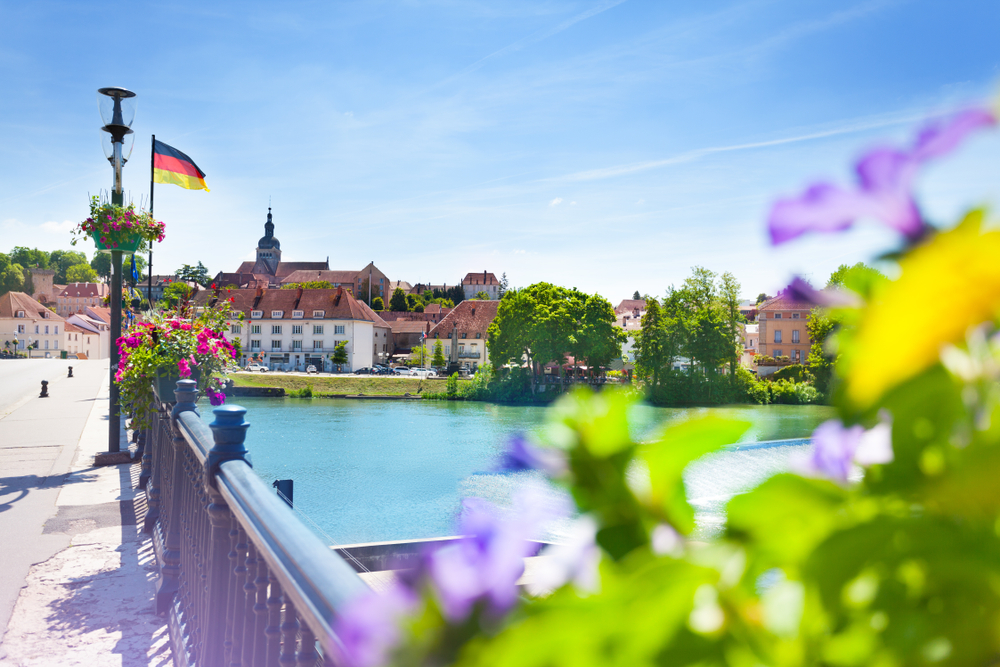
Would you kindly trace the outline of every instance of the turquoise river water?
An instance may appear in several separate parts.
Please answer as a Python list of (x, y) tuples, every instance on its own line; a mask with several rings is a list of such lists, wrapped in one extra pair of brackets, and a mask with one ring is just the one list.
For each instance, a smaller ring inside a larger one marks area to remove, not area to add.
[[(545, 408), (466, 402), (243, 398), (233, 401), (246, 408), (250, 426), (246, 440), (255, 471), (269, 485), (276, 479), (293, 479), (295, 507), (314, 531), (330, 544), (354, 544), (362, 542), (413, 539), (455, 534), (455, 522), (464, 496), (484, 497), (502, 508), (509, 507), (512, 493), (524, 484), (540, 478), (536, 473), (498, 473), (493, 470), (510, 435), (542, 426)], [(821, 406), (744, 406), (711, 409), (718, 413), (749, 421), (754, 424), (738, 446), (703, 458), (690, 466), (685, 477), (689, 499), (697, 510), (698, 534), (706, 537), (718, 531), (724, 521), (724, 503), (733, 495), (747, 490), (786, 467), (789, 455), (804, 448), (806, 443), (753, 444), (768, 441), (806, 438), (833, 411)], [(702, 413), (707, 409), (680, 409), (637, 406), (632, 417), (638, 439), (652, 433), (660, 424)], [(553, 524), (543, 539), (559, 540), (565, 525)], [(206, 422), (213, 420), (210, 405), (198, 406)]]

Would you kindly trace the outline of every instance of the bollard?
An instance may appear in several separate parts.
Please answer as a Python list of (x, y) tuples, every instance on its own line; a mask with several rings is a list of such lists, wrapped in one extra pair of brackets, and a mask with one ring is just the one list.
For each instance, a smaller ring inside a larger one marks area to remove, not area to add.
[(41, 392), (38, 398), (44, 398), (49, 397), (47, 386), (49, 381), (43, 380), (41, 382)]
[(66, 377), (70, 378), (74, 377), (73, 372), (73, 368), (74, 367), (70, 366), (68, 368), (68, 376)]

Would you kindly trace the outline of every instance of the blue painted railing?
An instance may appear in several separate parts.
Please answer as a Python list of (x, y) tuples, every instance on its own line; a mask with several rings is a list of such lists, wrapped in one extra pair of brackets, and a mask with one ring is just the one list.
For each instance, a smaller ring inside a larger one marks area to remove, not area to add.
[(343, 560), (304, 526), (295, 514), (253, 473), (244, 441), (248, 426), (245, 409), (231, 404), (214, 409), (215, 421), (207, 427), (198, 414), (196, 382), (184, 379), (176, 384), (175, 403), (156, 402), (157, 413), (143, 439), (143, 468), (140, 483), (145, 482), (149, 508), (143, 529), (152, 534), (159, 572), (155, 602), (156, 612), (167, 616), (175, 666), (246, 667), (336, 664), (337, 639), (331, 629), (332, 621), (345, 602), (365, 589), (365, 584)]

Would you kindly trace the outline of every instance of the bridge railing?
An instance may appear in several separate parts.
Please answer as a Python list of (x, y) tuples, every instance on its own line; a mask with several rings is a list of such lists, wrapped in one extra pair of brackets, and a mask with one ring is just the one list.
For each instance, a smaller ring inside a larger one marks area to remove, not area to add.
[(339, 653), (331, 625), (337, 611), (366, 586), (347, 563), (314, 535), (253, 472), (244, 443), (247, 427), (244, 408), (231, 404), (214, 409), (215, 421), (206, 427), (196, 408), (197, 390), (194, 380), (177, 382), (176, 403), (157, 403), (158, 412), (145, 436), (143, 467), (149, 507), (144, 529), (152, 533), (159, 571), (155, 601), (156, 613), (166, 614), (175, 663), (179, 667), (200, 665), (261, 666), (334, 664)]

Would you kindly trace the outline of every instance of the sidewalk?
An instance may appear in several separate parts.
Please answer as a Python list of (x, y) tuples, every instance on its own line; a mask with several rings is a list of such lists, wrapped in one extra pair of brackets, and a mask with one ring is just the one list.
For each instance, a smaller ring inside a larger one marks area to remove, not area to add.
[[(156, 570), (151, 540), (140, 532), (145, 509), (144, 493), (136, 489), (140, 464), (93, 468), (93, 455), (107, 449), (108, 381), (105, 361), (102, 381), (97, 379), (98, 368), (76, 366), (80, 382), (62, 380), (50, 387), (51, 399), (31, 399), (13, 409), (0, 423), (0, 438), (18, 431), (27, 451), (47, 446), (72, 463), (53, 461), (51, 476), (38, 479), (31, 490), (10, 500), (0, 497), (0, 511), (12, 509), (24, 515), (28, 511), (15, 503), (30, 500), (48, 515), (40, 532), (27, 521), (16, 533), (7, 532), (4, 540), (24, 540), (23, 551), (34, 555), (0, 644), (0, 666), (165, 666), (171, 662), (165, 621), (151, 612)], [(16, 480), (6, 468), (0, 471), (0, 481)], [(44, 507), (46, 493), (55, 494), (54, 506)], [(122, 433), (122, 449), (128, 444)]]

